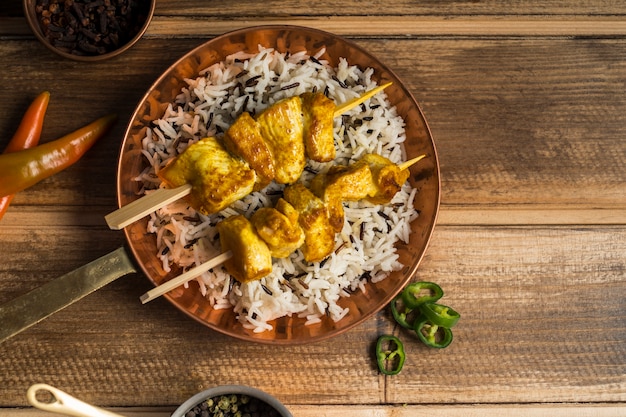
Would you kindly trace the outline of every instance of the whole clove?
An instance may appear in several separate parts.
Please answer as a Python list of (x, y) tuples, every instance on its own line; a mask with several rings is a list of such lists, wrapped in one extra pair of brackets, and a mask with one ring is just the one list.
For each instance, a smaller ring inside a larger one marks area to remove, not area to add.
[(40, 26), (44, 35), (51, 44), (62, 50), (71, 54), (93, 56), (105, 54), (113, 51), (128, 42), (139, 33), (148, 16), (150, 7), (150, 0), (37, 0), (35, 8)]

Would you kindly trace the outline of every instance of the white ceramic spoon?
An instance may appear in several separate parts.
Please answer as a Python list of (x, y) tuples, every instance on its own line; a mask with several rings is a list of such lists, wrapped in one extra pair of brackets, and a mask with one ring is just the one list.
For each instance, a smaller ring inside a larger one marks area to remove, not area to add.
[[(46, 384), (39, 383), (31, 386), (27, 392), (27, 398), (29, 403), (36, 408), (53, 413), (78, 417), (124, 417), (120, 415), (85, 403), (54, 387)], [(49, 402), (42, 402), (37, 397), (37, 393), (45, 392), (53, 397), (53, 401)]]

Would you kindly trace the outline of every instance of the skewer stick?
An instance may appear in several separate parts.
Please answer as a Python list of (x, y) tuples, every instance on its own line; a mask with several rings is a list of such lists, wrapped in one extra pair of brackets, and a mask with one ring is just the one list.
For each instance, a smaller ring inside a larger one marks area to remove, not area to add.
[[(160, 188), (151, 193), (120, 208), (105, 216), (105, 220), (111, 230), (120, 230), (156, 210), (189, 194), (192, 188), (188, 183), (173, 189)], [(393, 83), (390, 82), (385, 84), (378, 86), (366, 92), (362, 95), (337, 106), (334, 113), (335, 118), (364, 102)]]
[(142, 304), (145, 304), (150, 301), (195, 278), (207, 271), (223, 263), (232, 257), (232, 251), (228, 251), (217, 256), (206, 262), (201, 264), (174, 278), (158, 286), (147, 292), (140, 297)]
[(422, 159), (426, 157), (426, 155), (424, 154), (404, 162), (398, 165), (398, 167), (401, 171), (407, 169)]
[(110, 229), (119, 230), (138, 220), (154, 211), (187, 195), (191, 192), (192, 187), (189, 183), (172, 189), (164, 188), (160, 188), (148, 194), (143, 197), (132, 202), (105, 216), (105, 219)]
[(334, 118), (338, 117), (353, 108), (359, 105), (383, 90), (392, 84), (392, 82), (388, 82), (388, 83), (378, 86), (366, 92), (362, 95), (336, 106), (334, 113)]

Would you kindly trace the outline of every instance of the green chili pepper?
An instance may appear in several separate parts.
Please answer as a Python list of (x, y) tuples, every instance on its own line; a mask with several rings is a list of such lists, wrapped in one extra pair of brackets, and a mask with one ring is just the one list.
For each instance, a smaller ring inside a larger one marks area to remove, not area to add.
[(441, 304), (429, 303), (425, 303), (419, 306), (420, 312), (429, 320), (434, 324), (441, 327), (452, 328), (458, 321), (460, 317), (460, 314), (451, 308)]
[(419, 309), (412, 309), (406, 306), (403, 300), (402, 294), (398, 294), (391, 303), (391, 308), (392, 314), (395, 320), (403, 327), (409, 329), (413, 329), (414, 327), (415, 319), (421, 314)]
[(386, 375), (397, 375), (401, 370), (405, 361), (405, 354), (403, 344), (397, 337), (390, 335), (383, 335), (377, 340), (376, 351), (377, 361), (380, 372)]
[(416, 320), (415, 327), (414, 329), (417, 335), (423, 343), (430, 347), (437, 348), (445, 348), (453, 341), (453, 335), (450, 328), (439, 326), (433, 323), (423, 315), (420, 319)]
[[(415, 282), (408, 285), (402, 292), (403, 301), (407, 307), (415, 309), (424, 303), (433, 303), (440, 299), (443, 295), (443, 291), (439, 285), (431, 282), (425, 282)], [(422, 290), (429, 292), (429, 295), (419, 295)]]

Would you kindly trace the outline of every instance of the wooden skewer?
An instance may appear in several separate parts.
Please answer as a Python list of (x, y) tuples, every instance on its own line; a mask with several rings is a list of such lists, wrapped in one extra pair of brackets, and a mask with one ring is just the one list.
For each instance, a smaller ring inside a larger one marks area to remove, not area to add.
[(207, 271), (223, 263), (232, 257), (232, 251), (227, 251), (215, 257), (210, 260), (191, 269), (177, 277), (170, 280), (158, 286), (147, 292), (140, 297), (142, 304), (144, 304), (150, 301), (195, 278)]
[[(189, 194), (192, 188), (190, 184), (185, 184), (174, 189), (160, 188), (143, 197), (132, 202), (112, 212), (105, 216), (105, 220), (110, 229), (119, 230), (127, 226), (160, 208)], [(359, 105), (386, 88), (393, 83), (390, 82), (385, 84), (378, 86), (366, 92), (362, 95), (346, 102), (340, 105), (335, 108), (334, 117), (338, 117), (354, 107)]]
[(426, 157), (426, 155), (424, 154), (422, 155), (421, 155), (398, 165), (398, 169), (399, 167), (401, 171), (407, 169), (422, 159)]
[(110, 228), (114, 230), (119, 230), (164, 206), (173, 202), (189, 194), (192, 188), (191, 184), (186, 184), (172, 189), (160, 188), (148, 194), (143, 197), (132, 202), (105, 216), (105, 219)]
[(351, 109), (359, 105), (383, 90), (392, 84), (392, 82), (388, 82), (388, 83), (378, 86), (366, 92), (360, 96), (343, 103), (335, 108), (334, 115), (335, 118), (345, 113)]

